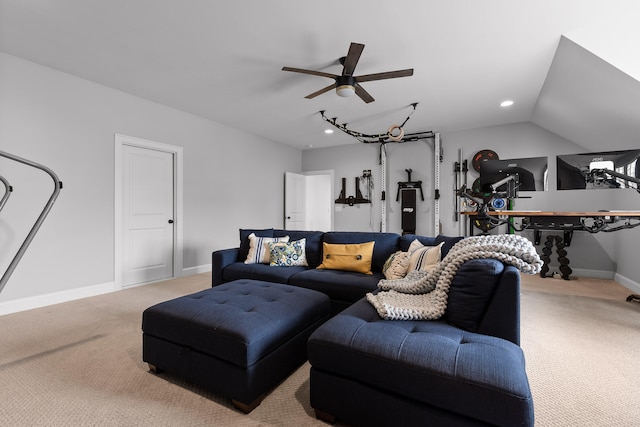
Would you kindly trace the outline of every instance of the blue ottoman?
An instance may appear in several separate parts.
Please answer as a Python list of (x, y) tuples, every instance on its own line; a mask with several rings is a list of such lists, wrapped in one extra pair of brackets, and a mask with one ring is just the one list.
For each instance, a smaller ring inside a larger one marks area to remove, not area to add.
[(148, 363), (152, 372), (167, 371), (231, 399), (234, 406), (247, 413), (259, 405), (265, 395), (307, 359), (306, 345), (309, 335), (329, 317), (330, 303), (327, 295), (312, 290), (274, 283), (243, 279), (220, 285), (200, 292), (157, 304), (145, 310), (142, 319), (143, 341), (143, 360)]

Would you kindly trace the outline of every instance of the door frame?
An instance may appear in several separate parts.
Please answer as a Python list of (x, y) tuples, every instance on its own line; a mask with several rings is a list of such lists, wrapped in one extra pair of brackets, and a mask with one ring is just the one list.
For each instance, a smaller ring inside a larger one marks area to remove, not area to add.
[[(181, 147), (135, 137), (115, 133), (114, 149), (115, 153), (114, 176), (114, 290), (123, 290), (123, 246), (124, 242), (123, 235), (124, 222), (123, 217), (123, 193), (122, 189), (123, 181), (123, 163), (122, 158), (124, 145), (165, 152), (173, 154), (174, 198), (174, 203), (173, 262), (173, 278), (182, 276), (183, 266), (183, 226), (182, 222), (183, 214), (183, 148)], [(128, 288), (141, 285), (129, 285)]]

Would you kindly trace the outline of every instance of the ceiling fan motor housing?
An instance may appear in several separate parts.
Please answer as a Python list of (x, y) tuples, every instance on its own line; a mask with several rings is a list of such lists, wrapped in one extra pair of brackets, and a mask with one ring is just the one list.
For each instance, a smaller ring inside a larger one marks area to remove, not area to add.
[(340, 96), (344, 97), (351, 96), (355, 93), (355, 89), (356, 79), (352, 76), (345, 75), (341, 75), (336, 77), (336, 93)]

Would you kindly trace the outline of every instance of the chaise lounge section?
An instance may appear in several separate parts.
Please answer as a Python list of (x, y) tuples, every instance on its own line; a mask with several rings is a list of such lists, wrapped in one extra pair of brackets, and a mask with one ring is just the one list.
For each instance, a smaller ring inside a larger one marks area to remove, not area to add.
[(497, 259), (469, 260), (455, 278), (450, 292), (449, 305), (444, 318), (437, 320), (383, 320), (365, 298), (360, 300), (319, 327), (309, 338), (308, 357), (311, 365), (310, 380), (310, 398), (317, 417), (329, 422), (342, 421), (358, 426), (402, 425), (407, 426), (534, 426), (533, 401), (526, 373), (524, 356), (519, 344), (519, 273), (513, 266), (505, 266)]

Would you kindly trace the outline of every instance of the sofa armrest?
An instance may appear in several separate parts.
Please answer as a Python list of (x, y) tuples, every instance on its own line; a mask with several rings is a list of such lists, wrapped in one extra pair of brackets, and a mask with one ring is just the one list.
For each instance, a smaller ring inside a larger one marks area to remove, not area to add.
[(223, 272), (224, 268), (238, 260), (239, 248), (231, 248), (219, 250), (212, 252), (212, 287), (223, 283)]

